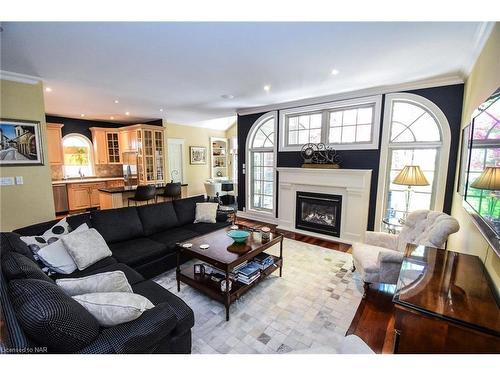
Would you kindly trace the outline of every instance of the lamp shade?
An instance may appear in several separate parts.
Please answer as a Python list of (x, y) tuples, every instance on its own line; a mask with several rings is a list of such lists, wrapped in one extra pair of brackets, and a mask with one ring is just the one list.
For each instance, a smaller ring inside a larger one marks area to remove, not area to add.
[(482, 173), (470, 186), (474, 188), (488, 190), (500, 190), (500, 167), (486, 167)]
[(430, 185), (426, 178), (424, 174), (418, 165), (406, 165), (400, 172), (393, 181), (394, 184), (402, 185), (417, 186), (425, 186)]

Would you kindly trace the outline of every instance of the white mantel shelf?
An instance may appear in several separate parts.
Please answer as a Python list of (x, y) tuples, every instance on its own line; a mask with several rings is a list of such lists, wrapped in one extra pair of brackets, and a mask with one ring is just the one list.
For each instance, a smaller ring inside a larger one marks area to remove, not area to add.
[[(285, 168), (280, 167), (276, 169), (279, 173), (278, 200), (278, 228), (305, 234), (321, 238), (339, 241), (349, 244), (358, 241), (362, 241), (367, 227), (369, 202), (372, 170), (350, 169)], [(342, 195), (342, 203), (340, 238), (297, 229), (295, 227), (296, 195), (297, 191)]]

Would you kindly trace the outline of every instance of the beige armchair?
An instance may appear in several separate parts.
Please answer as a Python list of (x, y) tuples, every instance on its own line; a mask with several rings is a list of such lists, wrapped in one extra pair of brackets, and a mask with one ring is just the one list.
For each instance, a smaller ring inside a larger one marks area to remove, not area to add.
[(457, 220), (450, 216), (441, 212), (426, 210), (418, 210), (409, 214), (401, 232), (397, 235), (380, 232), (365, 232), (365, 243), (356, 243), (352, 244), (353, 267), (361, 276), (365, 284), (365, 291), (370, 283), (379, 283), (396, 284), (407, 243), (443, 248), (449, 235), (458, 231), (459, 227)]

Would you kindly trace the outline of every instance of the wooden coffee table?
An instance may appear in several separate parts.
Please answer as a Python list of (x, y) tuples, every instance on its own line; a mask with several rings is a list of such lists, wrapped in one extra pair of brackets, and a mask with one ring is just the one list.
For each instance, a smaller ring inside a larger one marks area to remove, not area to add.
[[(226, 320), (229, 320), (229, 307), (233, 302), (263, 279), (278, 269), (280, 278), (282, 276), (283, 256), (283, 235), (271, 231), (269, 240), (262, 241), (260, 232), (252, 232), (251, 229), (240, 226), (240, 229), (250, 230), (250, 234), (245, 244), (235, 244), (227, 234), (230, 228), (224, 228), (196, 238), (177, 244), (177, 262), (176, 275), (178, 290), (179, 292), (181, 281), (224, 304), (226, 309)], [(195, 274), (193, 266), (185, 266), (181, 268), (180, 259), (183, 254), (193, 257), (219, 269), (225, 274), (226, 285), (229, 285), (230, 275), (234, 268), (246, 261), (250, 260), (267, 249), (279, 243), (280, 249), (279, 257), (273, 256), (274, 264), (261, 271), (259, 278), (248, 285), (232, 279), (231, 290), (222, 291), (220, 283), (214, 281), (207, 275)], [(200, 244), (210, 244), (209, 249), (201, 249)], [(185, 243), (192, 243), (192, 248), (181, 247)]]

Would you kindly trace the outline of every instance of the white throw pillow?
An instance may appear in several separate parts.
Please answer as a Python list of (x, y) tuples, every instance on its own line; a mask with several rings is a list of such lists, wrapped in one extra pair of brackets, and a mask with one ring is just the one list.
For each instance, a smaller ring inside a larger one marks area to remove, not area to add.
[(216, 223), (216, 217), (217, 213), (218, 203), (196, 203), (196, 214), (194, 223)]
[(52, 227), (41, 235), (35, 236), (21, 236), (20, 239), (27, 244), (35, 256), (36, 256), (39, 250), (44, 247), (48, 245), (57, 241), (60, 237), (69, 233), (69, 226), (65, 218), (57, 223)]
[(134, 293), (123, 271), (110, 271), (79, 278), (68, 278), (56, 280), (56, 284), (59, 286), (70, 296), (80, 295), (90, 293), (119, 292)]
[(82, 305), (90, 314), (94, 316), (101, 326), (105, 327), (109, 327), (131, 321), (141, 316), (143, 312), (155, 306), (146, 298), (138, 294), (123, 292), (108, 292), (106, 293), (92, 293), (73, 296), (72, 298)]
[(73, 259), (78, 269), (83, 270), (102, 259), (112, 255), (111, 251), (103, 238), (96, 229), (91, 228), (91, 229), (84, 231), (75, 233), (73, 232), (61, 238), (62, 241), (68, 252)]
[[(43, 263), (46, 266), (51, 270), (57, 273), (64, 274), (70, 274), (75, 271), (77, 267), (73, 259), (69, 254), (64, 245), (62, 241), (58, 240), (40, 249), (37, 254), (39, 258)], [(84, 223), (70, 233), (76, 233), (84, 231), (89, 229), (88, 225)], [(61, 236), (60, 238), (65, 237)]]

